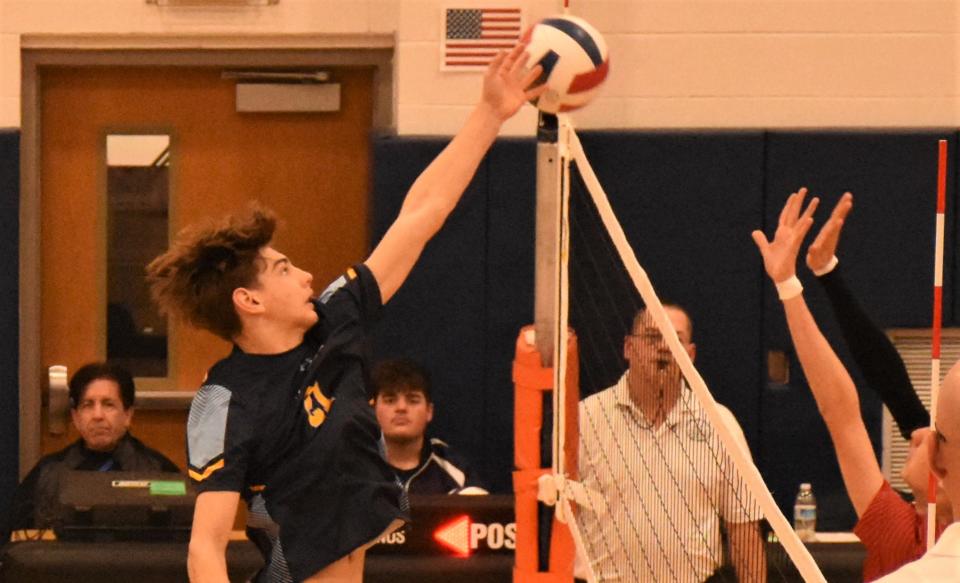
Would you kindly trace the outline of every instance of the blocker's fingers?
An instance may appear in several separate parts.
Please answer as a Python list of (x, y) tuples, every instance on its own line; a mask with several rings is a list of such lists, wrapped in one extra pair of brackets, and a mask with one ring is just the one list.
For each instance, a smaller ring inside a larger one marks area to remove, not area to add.
[(853, 195), (849, 192), (845, 192), (838, 203), (834, 208), (831, 214), (831, 219), (837, 218), (840, 219), (844, 219), (852, 209), (853, 203)]
[(794, 243), (794, 247), (798, 250), (800, 245), (812, 226), (814, 221), (813, 221), (812, 217), (804, 216), (798, 221), (797, 226)]
[(801, 215), (801, 211), (803, 208), (803, 203), (808, 192), (805, 187), (802, 187), (797, 191), (796, 196), (792, 202), (792, 207), (790, 212), (788, 215), (788, 219), (791, 224), (795, 223)]
[(764, 233), (760, 230), (754, 230), (751, 234), (752, 238), (761, 254), (761, 255), (765, 255), (769, 244)]
[(792, 207), (793, 200), (797, 197), (797, 193), (795, 192), (789, 195), (781, 210), (778, 221), (778, 226), (783, 226), (787, 224), (787, 218)]
[(808, 218), (812, 219), (813, 214), (818, 207), (820, 200), (818, 197), (813, 197), (810, 201), (801, 218), (805, 219)]

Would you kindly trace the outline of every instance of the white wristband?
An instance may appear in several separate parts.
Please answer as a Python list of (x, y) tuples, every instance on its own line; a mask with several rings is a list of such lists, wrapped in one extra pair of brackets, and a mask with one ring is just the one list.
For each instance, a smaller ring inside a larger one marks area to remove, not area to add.
[(784, 301), (799, 296), (803, 290), (803, 286), (795, 274), (788, 279), (775, 284), (778, 294), (779, 300)]
[(829, 273), (835, 269), (839, 262), (838, 258), (834, 254), (830, 259), (825, 266), (817, 270), (813, 270), (814, 275), (818, 277), (825, 275)]

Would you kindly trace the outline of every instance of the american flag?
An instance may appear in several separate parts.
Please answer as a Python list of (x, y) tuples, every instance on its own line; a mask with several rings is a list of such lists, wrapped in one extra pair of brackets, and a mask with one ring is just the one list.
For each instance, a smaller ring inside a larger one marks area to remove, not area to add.
[(499, 51), (513, 47), (520, 38), (522, 30), (522, 16), (521, 9), (517, 7), (498, 7), (496, 8), (447, 8), (444, 13), (445, 29), (441, 66), (441, 70), (464, 70), (485, 68)]

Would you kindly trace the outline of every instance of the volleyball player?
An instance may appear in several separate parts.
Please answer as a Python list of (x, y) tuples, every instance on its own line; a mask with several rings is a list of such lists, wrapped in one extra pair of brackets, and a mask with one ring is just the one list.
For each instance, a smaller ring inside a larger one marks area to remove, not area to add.
[[(864, 564), (864, 580), (871, 581), (923, 555), (926, 545), (926, 484), (930, 469), (927, 453), (926, 430), (912, 432), (911, 448), (902, 475), (916, 498), (913, 506), (901, 499), (883, 476), (869, 439), (864, 421), (859, 414), (859, 397), (851, 377), (818, 327), (804, 300), (799, 282), (795, 277), (796, 259), (803, 239), (813, 223), (812, 215), (819, 201), (814, 198), (801, 215), (806, 189), (801, 189), (789, 197), (781, 213), (774, 239), (769, 243), (761, 231), (754, 231), (753, 237), (762, 255), (767, 274), (776, 285), (783, 305), (792, 339), (812, 393), (833, 441), (845, 486), (858, 517), (855, 531), (864, 543), (867, 553)], [(852, 199), (844, 197), (823, 229), (827, 235), (818, 239), (831, 239), (833, 248)], [(941, 487), (938, 492), (938, 532), (952, 521), (952, 510)]]
[(383, 306), (401, 286), (425, 246), (456, 205), (503, 123), (527, 101), (541, 95), (543, 88), (528, 89), (541, 72), (539, 66), (527, 71), (523, 44), (493, 60), (484, 77), (482, 96), (461, 130), (412, 185), (398, 217), (366, 261), (352, 267), (315, 299), (311, 276), (270, 245), (276, 219), (262, 208), (230, 217), (218, 225), (195, 227), (181, 234), (168, 252), (154, 260), (148, 268), (152, 291), (161, 308), (234, 343), (233, 352), (213, 367), (192, 405), (188, 425), (189, 469), (198, 491), (188, 558), (189, 577), (195, 581), (227, 581), (225, 550), (240, 497), (249, 505), (248, 534), (262, 552), (266, 563), (254, 581), (361, 581), (365, 547), (405, 519), (396, 477), (382, 456), (379, 427), (367, 400), (364, 339)]

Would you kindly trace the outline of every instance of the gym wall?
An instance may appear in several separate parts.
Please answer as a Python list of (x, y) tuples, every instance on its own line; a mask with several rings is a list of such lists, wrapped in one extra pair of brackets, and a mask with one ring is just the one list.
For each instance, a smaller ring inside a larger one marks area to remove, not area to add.
[[(604, 33), (612, 52), (610, 79), (596, 105), (575, 115), (582, 128), (693, 128), (917, 127), (960, 124), (956, 100), (958, 3), (947, 0), (755, 0), (571, 0), (571, 11), (586, 18)], [(439, 69), (442, 1), (436, 0), (286, 0), (269, 7), (159, 7), (140, 0), (0, 0), (0, 127), (20, 126), (20, 49), (40, 46), (75, 47), (142, 45), (153, 40), (161, 46), (245, 46), (305, 44), (319, 46), (337, 39), (358, 46), (377, 42), (396, 47), (395, 123), (400, 135), (451, 135), (479, 94), (480, 75), (473, 73), (442, 73)], [(517, 0), (509, 4), (523, 7), (528, 23), (560, 10), (561, 0)], [(505, 128), (508, 134), (530, 135), (535, 115), (527, 110)], [(505, 5), (501, 0), (469, 4)]]

